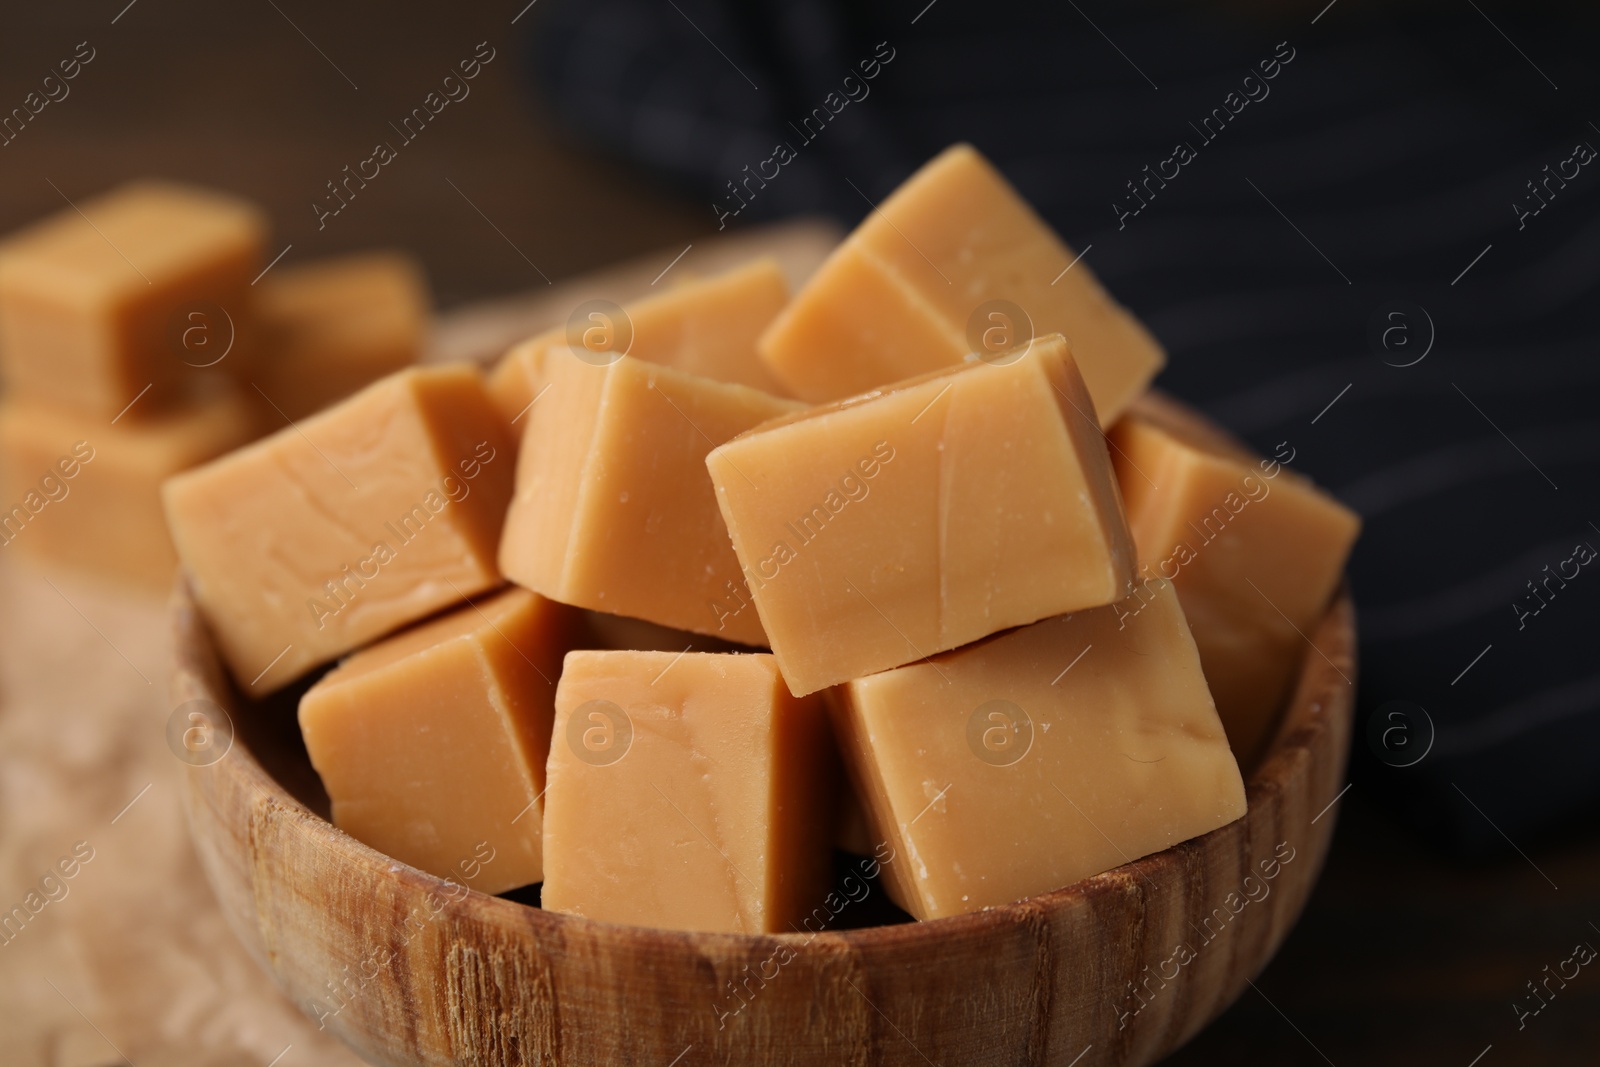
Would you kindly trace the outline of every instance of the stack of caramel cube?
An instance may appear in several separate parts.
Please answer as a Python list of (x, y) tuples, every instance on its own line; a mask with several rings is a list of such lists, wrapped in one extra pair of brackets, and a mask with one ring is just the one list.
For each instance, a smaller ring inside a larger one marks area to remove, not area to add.
[(1305, 478), (1173, 416), (1147, 388), (1166, 358), (1159, 344), (973, 148), (952, 147), (881, 203), (792, 297), (775, 262), (762, 259), (619, 306), (591, 300), (561, 329), (519, 343), (487, 377), (475, 366), (412, 369), (386, 378), (304, 423), (167, 482), (165, 505), (195, 592), (240, 691), (262, 697), (337, 661), (300, 698), (300, 727), (340, 828), (395, 859), (491, 893), (540, 882), (542, 907), (607, 922), (749, 933), (814, 932), (840, 922), (832, 845), (871, 858), (853, 866), (916, 919), (961, 915), (1047, 892), (1228, 825), (1247, 811), (1246, 774), (1268, 749), (1309, 639), (1334, 593), (1360, 520)]
[(0, 550), (154, 591), (170, 584), (176, 561), (160, 503), (159, 486), (165, 478), (223, 454), (416, 359), (428, 311), (420, 274), (407, 260), (392, 256), (361, 257), (266, 274), (268, 222), (257, 206), (234, 196), (165, 182), (140, 181), (76, 202), (0, 243)]

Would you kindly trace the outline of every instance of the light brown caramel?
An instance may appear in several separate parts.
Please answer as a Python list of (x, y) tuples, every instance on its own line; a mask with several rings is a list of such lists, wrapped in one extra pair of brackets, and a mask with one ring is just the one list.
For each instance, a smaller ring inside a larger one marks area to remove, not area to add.
[(369, 253), (294, 265), (279, 265), (257, 283), (257, 307), (262, 348), (253, 379), (277, 423), (305, 417), (418, 360), (424, 345), (430, 317), (427, 283), (417, 262), (401, 253)]
[(1305, 650), (1306, 638), (1334, 593), (1361, 524), (1357, 515), (1275, 460), (1261, 459), (1212, 439), (1177, 432), (1131, 415), (1112, 430), (1113, 455), (1143, 575), (1171, 579), (1189, 619), (1207, 679), (1240, 764), (1250, 769), (1264, 752)]
[(14, 397), (36, 399), (110, 419), (127, 408), (127, 419), (151, 418), (158, 409), (180, 403), (202, 364), (219, 361), (211, 376), (247, 366), (253, 339), (250, 283), (260, 270), (266, 226), (262, 213), (245, 201), (204, 190), (158, 182), (137, 182), (82, 201), (8, 239), (0, 249), (0, 364)]
[(514, 454), (475, 367), (443, 366), (408, 370), (384, 379), (329, 410), (165, 483), (162, 494), (175, 543), (234, 678), (255, 696), (279, 688), (315, 666), (501, 582), (495, 563), (501, 525), (512, 486)]
[(1205, 683), (1182, 610), (1169, 584), (1157, 581), (1138, 611), (1119, 603), (1042, 621), (929, 660), (852, 681), (835, 692), (833, 705), (847, 760), (877, 829), (893, 847), (893, 859), (884, 865), (889, 893), (909, 913), (923, 919), (966, 913), (1053, 890), (1223, 826), (1246, 812), (1244, 785)]
[(981, 155), (968, 145), (955, 145), (927, 164), (873, 209), (759, 340), (762, 358), (791, 394), (813, 402), (835, 400), (956, 362), (972, 351), (999, 351), (1032, 337), (1061, 332), (1068, 338), (1097, 411), (1108, 426), (1147, 384), (1166, 360), (1162, 348), (1137, 320), (1106, 293), (1087, 264), (1068, 248)]
[(622, 317), (607, 309), (595, 309), (590, 316), (539, 335), (513, 348), (497, 366), (490, 377), (490, 389), (507, 420), (516, 419), (546, 384), (544, 366), (551, 348), (581, 347), (592, 355), (608, 351), (622, 352), (636, 359), (667, 366), (718, 381), (744, 385), (777, 395), (783, 391), (756, 353), (756, 339), (788, 301), (788, 285), (776, 259), (764, 257), (718, 275), (684, 281), (625, 306)]
[[(776, 419), (712, 451), (707, 461), (753, 604), (789, 684), (800, 694), (897, 666), (1046, 616), (1120, 600), (1129, 590), (1135, 557), (1095, 413), (1064, 341), (1047, 337), (993, 365), (975, 361), (835, 405)], [(732, 595), (724, 606), (737, 617), (751, 613), (751, 603)]]
[(192, 397), (187, 405), (162, 411), (141, 421), (124, 418), (113, 424), (99, 417), (20, 400), (9, 400), (0, 407), (0, 545), (5, 550), (163, 595), (170, 590), (177, 561), (162, 508), (161, 483), (170, 476), (210, 460), (253, 439), (257, 429), (250, 406), (231, 383), (222, 381)]
[(529, 411), (517, 471), (518, 481), (500, 550), (500, 569), (512, 580), (561, 602), (752, 645), (766, 644), (756, 612), (737, 610), (740, 569), (719, 511), (704, 459), (713, 446), (799, 405), (741, 386), (714, 381), (628, 357), (597, 366), (562, 349), (552, 354), (545, 397)]
[(300, 700), (299, 719), (308, 753), (331, 799), (333, 823), (375, 849), (431, 873), (493, 894), (542, 880), (542, 797), (559, 665), (571, 639), (572, 612), (525, 590), (511, 589), (459, 608), (356, 653), (318, 681)]
[(615, 922), (679, 929), (752, 933), (790, 932), (822, 900), (830, 878), (832, 797), (836, 789), (827, 721), (819, 699), (791, 697), (771, 655), (610, 651), (569, 653), (558, 688), (544, 822), (544, 908)]

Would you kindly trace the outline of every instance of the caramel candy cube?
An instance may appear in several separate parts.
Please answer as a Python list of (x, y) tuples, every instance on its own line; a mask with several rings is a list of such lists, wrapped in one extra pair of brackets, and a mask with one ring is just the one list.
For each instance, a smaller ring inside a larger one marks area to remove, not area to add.
[(228, 666), (246, 694), (256, 696), (279, 688), (315, 666), (501, 582), (494, 560), (514, 473), (514, 452), (475, 367), (441, 366), (408, 370), (382, 380), (329, 410), (166, 483), (162, 491), (173, 538)]
[(430, 317), (428, 289), (420, 267), (411, 257), (398, 253), (372, 253), (324, 260), (300, 266), (279, 266), (258, 282), (257, 311), (263, 350), (253, 381), (281, 416), (299, 420), (385, 376), (415, 363), (421, 354)]
[(543, 908), (614, 922), (688, 930), (758, 933), (790, 932), (822, 900), (830, 880), (834, 756), (820, 699), (791, 697), (771, 655), (608, 651), (576, 651), (568, 654), (558, 687), (545, 802)]
[(162, 509), (161, 484), (168, 477), (212, 459), (251, 440), (255, 430), (249, 407), (231, 383), (223, 382), (178, 408), (164, 410), (145, 420), (122, 419), (113, 424), (101, 418), (39, 404), (8, 399), (0, 409), (0, 544), (44, 563), (59, 565), (146, 591), (164, 593), (170, 589), (177, 562)]
[(1141, 324), (1106, 293), (1089, 267), (1068, 248), (992, 166), (970, 145), (956, 145), (929, 162), (872, 211), (801, 291), (759, 340), (761, 356), (791, 394), (812, 402), (835, 400), (959, 361), (971, 351), (992, 355), (1036, 336), (1059, 332), (1068, 338), (1103, 425), (1110, 425), (1165, 363), (1164, 350)]
[(712, 451), (707, 459), (719, 502), (767, 637), (794, 692), (804, 694), (968, 643), (1010, 626), (1123, 598), (1131, 587), (1134, 553), (1094, 408), (1063, 339), (1053, 335), (992, 364), (974, 361), (851, 400), (773, 421)]
[(493, 894), (542, 880), (542, 801), (557, 678), (570, 637), (571, 611), (524, 590), (510, 589), (416, 626), (352, 655), (311, 687), (300, 700), (299, 719), (307, 750), (330, 798), (334, 824), (378, 851), (422, 870)]
[(500, 569), (513, 581), (561, 602), (752, 645), (767, 643), (756, 611), (750, 606), (704, 462), (711, 448), (762, 422), (801, 406), (739, 385), (720, 383), (626, 356), (599, 366), (560, 348), (549, 361), (547, 395), (529, 410), (517, 472), (518, 480), (500, 549)]
[(1223, 826), (1245, 814), (1246, 800), (1241, 777), (1210, 696), (1181, 607), (1169, 584), (1156, 579), (1144, 599), (1051, 618), (929, 660), (852, 681), (829, 696), (846, 761), (877, 826), (895, 851), (884, 867), (889, 894), (905, 910), (921, 920), (965, 913), (1050, 891)]
[(490, 389), (507, 420), (516, 419), (545, 385), (544, 365), (551, 349), (579, 348), (593, 356), (610, 350), (719, 381), (744, 385), (777, 395), (783, 392), (756, 352), (756, 340), (788, 301), (788, 284), (776, 259), (767, 256), (718, 275), (686, 281), (625, 306), (622, 317), (597, 307), (579, 322), (547, 331), (513, 348), (501, 361), (490, 377)]
[(1190, 622), (1204, 671), (1239, 762), (1249, 770), (1262, 756), (1305, 654), (1307, 638), (1332, 597), (1360, 527), (1360, 517), (1275, 460), (1256, 459), (1238, 449), (1130, 416), (1112, 430), (1115, 464), (1143, 574), (1171, 580)]
[(260, 269), (266, 225), (260, 211), (242, 200), (208, 191), (164, 183), (139, 181), (70, 207), (8, 239), (0, 250), (0, 361), (15, 398), (32, 397), (107, 418), (117, 415), (150, 385), (150, 392), (127, 416), (137, 421), (183, 399), (182, 382), (213, 357), (200, 341), (225, 350), (231, 335), (230, 368), (246, 359), (251, 326), (249, 285)]

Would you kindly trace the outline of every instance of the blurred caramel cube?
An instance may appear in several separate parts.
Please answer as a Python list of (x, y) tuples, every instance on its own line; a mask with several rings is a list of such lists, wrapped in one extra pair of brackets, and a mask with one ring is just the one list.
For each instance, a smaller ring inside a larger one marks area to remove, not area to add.
[(223, 382), (179, 408), (162, 411), (140, 422), (127, 417), (112, 424), (101, 418), (39, 404), (7, 400), (0, 409), (0, 543), (26, 556), (151, 591), (164, 592), (170, 588), (177, 560), (163, 513), (160, 488), (166, 478), (212, 459), (253, 439), (256, 429), (251, 410), (232, 383)]
[(185, 382), (195, 378), (198, 370), (231, 359), (228, 370), (248, 360), (252, 339), (249, 285), (260, 269), (267, 224), (259, 210), (243, 200), (205, 190), (159, 182), (137, 182), (71, 206), (9, 238), (0, 249), (0, 362), (14, 397), (36, 399), (111, 419), (149, 387), (151, 392), (127, 416), (136, 421), (183, 400)]
[(400, 253), (382, 252), (327, 259), (299, 266), (278, 266), (258, 282), (257, 310), (261, 343), (253, 380), (279, 418), (300, 419), (354, 393), (374, 381), (417, 362), (424, 346), (430, 317), (430, 302), (425, 277), (415, 260)]

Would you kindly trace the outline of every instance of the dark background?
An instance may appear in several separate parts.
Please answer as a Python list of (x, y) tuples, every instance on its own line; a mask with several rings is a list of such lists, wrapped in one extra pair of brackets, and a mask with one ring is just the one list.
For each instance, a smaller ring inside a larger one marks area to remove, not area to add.
[[(6, 11), (0, 34), (0, 112), (12, 108), (84, 40), (97, 56), (0, 156), (0, 232), (130, 177), (155, 174), (233, 189), (268, 207), (288, 262), (378, 245), (406, 247), (424, 259), (442, 307), (531, 288), (644, 252), (673, 249), (716, 231), (713, 176), (757, 159), (765, 127), (820, 100), (816, 69), (893, 29), (899, 53), (866, 103), (749, 217), (824, 210), (849, 223), (948, 140), (969, 139), (991, 154), (1076, 247), (1099, 246), (1088, 262), (1173, 350), (1164, 384), (1269, 449), (1292, 414), (1305, 468), (1338, 490), (1365, 484), (1348, 472), (1424, 451), (1411, 427), (1443, 419), (1448, 433), (1489, 433), (1449, 389), (1470, 393), (1564, 485), (1554, 498), (1526, 467), (1479, 491), (1474, 521), (1408, 513), (1374, 522), (1352, 569), (1358, 601), (1382, 616), (1403, 576), (1484, 569), (1600, 519), (1585, 475), (1562, 458), (1597, 441), (1581, 421), (1594, 404), (1596, 238), (1596, 197), (1580, 186), (1520, 235), (1507, 205), (1537, 169), (1600, 117), (1592, 89), (1596, 36), (1591, 16), (1485, 0), (1389, 9), (1343, 0), (1312, 24), (1323, 4), (1223, 5), (1198, 16), (1094, 2), (1049, 11), (941, 0), (910, 27), (923, 2), (875, 7), (820, 29), (804, 5), (640, 4), (539, 0), (512, 26), (524, 1), (468, 6), (251, 0), (226, 6), (178, 0), (101, 1)], [(1451, 757), (1451, 737), (1537, 687), (1540, 672), (1588, 670), (1599, 631), (1593, 579), (1544, 620), (1529, 660), (1498, 629), (1449, 636), (1440, 658), (1369, 646), (1351, 776), (1328, 869), (1297, 929), (1251, 993), (1170, 1062), (1306, 1064), (1589, 1064), (1600, 1061), (1600, 973), (1589, 967), (1520, 1032), (1512, 1004), (1581, 940), (1600, 946), (1600, 857), (1592, 800), (1600, 775), (1593, 728), (1516, 735)], [(1167, 154), (1171, 139), (1286, 37), (1301, 51), (1277, 93), (1124, 232), (1108, 207), (1124, 175)], [(320, 231), (311, 203), (484, 40), (498, 51), (479, 79)], [(1367, 351), (1366, 324), (1374, 311), (1396, 297), (1424, 303), (1440, 322), (1441, 352), (1407, 380)], [(1365, 717), (1397, 698), (1425, 701), (1440, 724), (1440, 754), (1410, 770), (1381, 765), (1365, 743)], [(1218, 319), (1289, 320), (1238, 343)], [(1497, 645), (1466, 689), (1443, 683), (1489, 642)], [(1330, 85), (1384, 120), (1362, 128)], [(1487, 243), (1495, 248), (1459, 286), (1447, 283)], [(1353, 389), (1323, 420), (1307, 421), (1347, 380)], [(1538, 528), (1519, 542), (1485, 535), (1520, 524)], [(610, 78), (615, 63), (647, 78)], [(749, 98), (746, 73), (767, 83)]]

